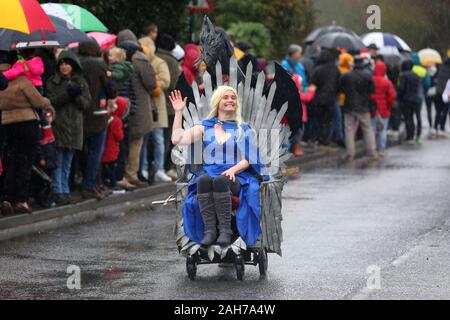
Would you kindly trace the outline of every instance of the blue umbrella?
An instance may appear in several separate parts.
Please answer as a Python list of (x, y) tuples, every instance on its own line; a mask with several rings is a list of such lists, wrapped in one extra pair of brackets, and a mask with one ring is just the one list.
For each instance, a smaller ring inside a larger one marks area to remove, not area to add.
[(405, 51), (410, 52), (412, 51), (406, 42), (396, 35), (395, 34), (378, 32), (374, 32), (362, 35), (361, 38), (365, 45), (368, 46), (374, 43), (378, 48), (389, 47), (387, 46), (396, 47), (400, 51)]
[(84, 42), (92, 40), (87, 35), (64, 20), (53, 16), (49, 16), (56, 29), (56, 33), (44, 31), (44, 38), (41, 31), (34, 32), (28, 35), (24, 33), (7, 29), (0, 29), (0, 50), (6, 51), (30, 48), (57, 47), (64, 47), (73, 42)]

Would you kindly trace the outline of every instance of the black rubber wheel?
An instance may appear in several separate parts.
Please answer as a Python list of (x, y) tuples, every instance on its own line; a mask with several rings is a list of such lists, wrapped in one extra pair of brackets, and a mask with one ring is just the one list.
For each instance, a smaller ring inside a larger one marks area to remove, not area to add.
[(258, 264), (260, 275), (261, 276), (265, 277), (267, 275), (268, 265), (268, 258), (267, 251), (264, 249), (259, 253), (258, 258)]
[(186, 268), (188, 276), (190, 280), (195, 280), (197, 272), (197, 263), (194, 257), (190, 256), (188, 256), (186, 262)]
[(236, 259), (235, 265), (237, 278), (239, 281), (243, 281), (244, 279), (245, 271), (245, 267), (243, 259), (241, 256), (237, 256)]

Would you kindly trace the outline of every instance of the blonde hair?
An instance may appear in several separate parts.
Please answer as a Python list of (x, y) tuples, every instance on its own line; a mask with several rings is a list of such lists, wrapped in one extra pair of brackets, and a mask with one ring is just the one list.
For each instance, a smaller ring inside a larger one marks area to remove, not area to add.
[(149, 60), (153, 60), (155, 56), (156, 48), (154, 41), (149, 37), (144, 37), (139, 40), (140, 43), (143, 48), (144, 53), (151, 59)]
[(214, 92), (211, 98), (211, 109), (212, 109), (210, 113), (207, 117), (207, 119), (210, 119), (218, 116), (218, 111), (220, 102), (223, 98), (226, 92), (231, 90), (236, 97), (236, 102), (235, 119), (239, 127), (240, 126), (241, 126), (244, 122), (242, 118), (241, 111), (241, 107), (239, 101), (237, 92), (233, 87), (227, 86), (219, 86)]
[(118, 61), (125, 61), (126, 59), (126, 52), (124, 49), (116, 47), (112, 47), (109, 51), (109, 54), (113, 56)]

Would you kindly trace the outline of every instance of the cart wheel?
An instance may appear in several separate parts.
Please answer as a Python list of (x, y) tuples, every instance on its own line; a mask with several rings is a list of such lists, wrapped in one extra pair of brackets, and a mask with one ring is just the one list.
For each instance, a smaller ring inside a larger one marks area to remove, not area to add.
[(265, 277), (267, 275), (268, 265), (268, 258), (267, 251), (264, 249), (259, 253), (258, 258), (258, 263), (260, 275), (261, 276)]
[(189, 255), (187, 258), (186, 263), (186, 268), (188, 276), (190, 280), (195, 280), (197, 271), (197, 263), (194, 257)]
[(243, 281), (244, 280), (245, 268), (244, 261), (242, 257), (243, 256), (237, 255), (236, 258), (235, 266), (236, 270), (237, 278), (239, 281)]

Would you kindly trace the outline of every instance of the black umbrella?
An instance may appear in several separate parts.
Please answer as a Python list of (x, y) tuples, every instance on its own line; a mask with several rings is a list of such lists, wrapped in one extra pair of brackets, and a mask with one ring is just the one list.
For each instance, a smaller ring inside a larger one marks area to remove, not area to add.
[(57, 17), (49, 16), (56, 29), (55, 33), (47, 31), (42, 32), (38, 31), (34, 32), (29, 35), (20, 32), (7, 29), (0, 29), (0, 49), (5, 51), (29, 48), (56, 47), (64, 47), (73, 42), (84, 42), (92, 40), (87, 35), (66, 21)]
[(366, 47), (359, 37), (347, 33), (337, 32), (329, 33), (322, 36), (314, 42), (313, 46), (325, 48), (330, 49), (340, 49), (342, 48), (348, 51), (353, 52), (359, 51), (365, 49)]
[(346, 33), (350, 34), (354, 36), (358, 35), (351, 30), (347, 28), (337, 25), (330, 25), (328, 26), (327, 26), (316, 29), (309, 34), (304, 41), (305, 44), (311, 44), (313, 43), (322, 36), (329, 33), (337, 32)]

